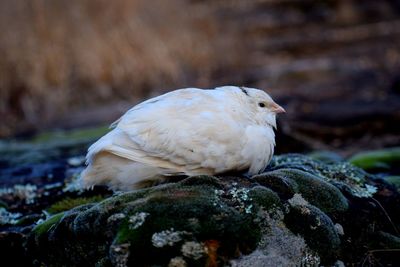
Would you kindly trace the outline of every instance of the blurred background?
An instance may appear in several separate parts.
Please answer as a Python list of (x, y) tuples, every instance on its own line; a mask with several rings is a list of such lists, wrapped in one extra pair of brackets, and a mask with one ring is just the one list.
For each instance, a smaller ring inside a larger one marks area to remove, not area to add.
[(187, 87), (211, 88), (222, 85), (242, 85), (264, 89), (286, 108), (287, 114), (279, 117), (278, 151), (282, 152), (321, 149), (329, 149), (348, 155), (357, 151), (400, 145), (400, 0), (328, 0), (324, 1), (302, 0), (255, 0), (251, 1), (229, 0), (117, 0), (113, 1), (65, 0), (1, 0), (0, 5), (0, 117), (0, 138), (27, 138), (37, 133), (57, 129), (74, 129), (111, 123), (130, 107), (144, 99), (178, 88)]

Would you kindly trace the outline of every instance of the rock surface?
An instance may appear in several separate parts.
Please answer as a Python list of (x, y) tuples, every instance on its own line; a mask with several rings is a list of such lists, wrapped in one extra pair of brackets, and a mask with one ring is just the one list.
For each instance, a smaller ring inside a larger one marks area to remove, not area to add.
[[(263, 173), (249, 179), (238, 175), (212, 177), (208, 176), (189, 177), (175, 183), (165, 184), (137, 191), (109, 196), (98, 191), (96, 198), (84, 197), (90, 192), (70, 194), (68, 199), (45, 208), (55, 213), (41, 223), (35, 224), (40, 215), (31, 220), (22, 214), (16, 222), (4, 222), (0, 242), (4, 247), (9, 239), (13, 240), (6, 250), (14, 251), (10, 255), (24, 255), (33, 260), (35, 266), (111, 266), (226, 266), (247, 266), (263, 262), (269, 266), (280, 264), (294, 266), (301, 262), (310, 266), (334, 264), (338, 259), (348, 264), (362, 262), (370, 249), (392, 249), (398, 246), (399, 235), (398, 231), (400, 219), (392, 206), (400, 202), (399, 193), (383, 180), (367, 173), (343, 161), (326, 163), (301, 155), (290, 154), (275, 157), (268, 169)], [(378, 199), (385, 194), (385, 202)], [(98, 195), (103, 195), (105, 199), (101, 200)], [(96, 189), (89, 194), (95, 195)]]
[[(104, 188), (97, 187), (89, 191), (77, 191), (73, 183), (83, 166), (82, 154), (92, 140), (79, 137), (77, 143), (63, 136), (61, 143), (46, 140), (46, 145), (37, 144), (21, 150), (3, 148), (2, 167), (0, 175), (0, 247), (4, 261), (23, 266), (227, 266), (311, 266), (339, 264), (354, 265), (363, 263), (388, 265), (396, 263), (398, 258), (400, 218), (400, 194), (395, 182), (399, 174), (396, 164), (396, 149), (356, 156), (351, 160), (358, 165), (364, 157), (369, 165), (374, 160), (378, 163), (384, 160), (389, 168), (374, 168), (375, 174), (368, 173), (335, 154), (328, 152), (316, 152), (309, 155), (289, 154), (275, 156), (264, 172), (250, 178), (237, 173), (218, 176), (177, 177), (176, 181), (133, 192), (113, 193)], [(22, 172), (29, 167), (31, 171)]]

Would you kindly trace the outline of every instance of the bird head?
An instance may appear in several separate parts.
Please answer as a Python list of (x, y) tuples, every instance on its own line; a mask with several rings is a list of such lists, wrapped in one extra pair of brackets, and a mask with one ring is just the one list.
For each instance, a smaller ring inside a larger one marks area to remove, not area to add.
[(242, 87), (238, 87), (241, 91), (244, 97), (247, 101), (250, 106), (249, 107), (252, 111), (254, 120), (258, 124), (263, 125), (267, 124), (276, 129), (276, 115), (280, 113), (284, 113), (286, 110), (275, 102), (273, 100), (267, 93), (261, 90), (253, 88)]
[(245, 112), (254, 123), (261, 125), (268, 125), (276, 129), (276, 115), (280, 113), (284, 113), (285, 109), (279, 105), (265, 92), (261, 90), (254, 88), (231, 86), (225, 86), (221, 87), (217, 87), (216, 90), (224, 91), (229, 93), (240, 104), (242, 108), (244, 107)]

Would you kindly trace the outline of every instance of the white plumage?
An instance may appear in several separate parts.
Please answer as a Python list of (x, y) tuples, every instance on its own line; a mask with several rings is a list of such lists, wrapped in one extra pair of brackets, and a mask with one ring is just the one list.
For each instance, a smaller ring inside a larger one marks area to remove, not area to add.
[(112, 124), (113, 130), (101, 138), (89, 148), (87, 156), (87, 167), (81, 175), (81, 182), (83, 187), (89, 187), (95, 185), (107, 185), (116, 190), (128, 190), (140, 188), (174, 175), (193, 175), (206, 174), (210, 175), (232, 171), (238, 171), (247, 170), (250, 175), (258, 173), (266, 167), (273, 155), (275, 140), (273, 129), (276, 125), (276, 113), (284, 112), (283, 108), (276, 104), (266, 92), (257, 89), (232, 86), (225, 86), (209, 90), (190, 88), (176, 90), (143, 102), (135, 106), (124, 114), (119, 120)]

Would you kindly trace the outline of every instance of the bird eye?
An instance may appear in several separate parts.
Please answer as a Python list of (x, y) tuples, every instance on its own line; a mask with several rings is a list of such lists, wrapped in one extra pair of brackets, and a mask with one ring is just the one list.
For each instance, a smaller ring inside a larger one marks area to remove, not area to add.
[(261, 102), (258, 104), (260, 108), (261, 106), (262, 108), (265, 107), (265, 104)]

